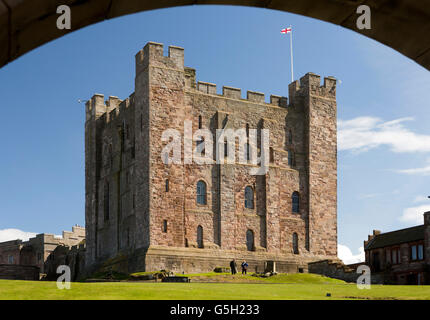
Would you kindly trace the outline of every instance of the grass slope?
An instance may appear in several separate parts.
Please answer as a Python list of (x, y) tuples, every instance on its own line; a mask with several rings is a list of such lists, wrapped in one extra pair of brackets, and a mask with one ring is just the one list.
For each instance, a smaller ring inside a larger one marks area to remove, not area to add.
[[(348, 284), (341, 281), (310, 274), (283, 274), (268, 278), (255, 279), (261, 283), (248, 283), (256, 277), (238, 275), (234, 276), (226, 274), (216, 275), (211, 273), (190, 275), (192, 283), (130, 282), (76, 283), (71, 284), (71, 290), (58, 290), (55, 282), (33, 281), (0, 280), (0, 299), (17, 299), (21, 300), (30, 299), (44, 300), (57, 299), (82, 299), (86, 300), (103, 299), (127, 299), (184, 300), (199, 300), (260, 299), (264, 300), (279, 299), (410, 299), (430, 299), (430, 286), (392, 286), (372, 285), (370, 290), (360, 290), (353, 284)], [(218, 277), (218, 281), (226, 278), (229, 283), (205, 283), (192, 281)], [(331, 293), (331, 297), (327, 297), (325, 293)]]

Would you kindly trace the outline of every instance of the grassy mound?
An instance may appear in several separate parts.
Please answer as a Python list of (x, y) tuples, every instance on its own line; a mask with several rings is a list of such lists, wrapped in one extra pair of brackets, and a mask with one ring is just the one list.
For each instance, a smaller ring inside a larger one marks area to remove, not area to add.
[(320, 275), (304, 273), (288, 274), (279, 274), (268, 277), (260, 277), (254, 274), (250, 274), (244, 275), (240, 274), (232, 275), (228, 273), (222, 273), (208, 272), (210, 273), (190, 274), (182, 275), (189, 277), (192, 282), (216, 282), (223, 283), (221, 282), (230, 283), (259, 283), (300, 284), (345, 284), (345, 282), (341, 280), (325, 277)]

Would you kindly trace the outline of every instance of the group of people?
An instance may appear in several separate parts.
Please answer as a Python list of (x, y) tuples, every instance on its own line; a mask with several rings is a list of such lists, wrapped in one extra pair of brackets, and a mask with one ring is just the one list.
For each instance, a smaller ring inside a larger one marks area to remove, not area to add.
[[(234, 259), (230, 262), (230, 266), (232, 275), (233, 275), (237, 273), (237, 265), (235, 259)], [(247, 274), (248, 263), (244, 260), (243, 261), (241, 265), (242, 273), (243, 274)]]

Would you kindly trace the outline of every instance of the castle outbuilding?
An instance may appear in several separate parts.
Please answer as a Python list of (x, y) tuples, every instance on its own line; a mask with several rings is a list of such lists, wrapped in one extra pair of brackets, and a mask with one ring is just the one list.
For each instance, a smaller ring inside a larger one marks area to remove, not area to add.
[[(45, 233), (38, 234), (27, 241), (23, 241), (18, 239), (0, 243), (0, 279), (38, 280), (39, 278), (43, 278), (49, 273), (56, 275), (56, 267), (59, 263), (53, 264), (57, 260), (56, 253), (61, 251), (67, 253), (72, 250), (79, 248), (84, 252), (85, 238), (85, 228), (76, 225), (72, 227), (72, 231), (63, 231), (61, 236), (57, 236)], [(75, 271), (74, 261), (65, 261), (59, 264), (67, 264)], [(82, 270), (84, 261), (82, 261)]]
[[(210, 271), (219, 266), (227, 266), (232, 258), (247, 260), (251, 270), (263, 270), (274, 261), (279, 272), (306, 271), (308, 262), (337, 257), (337, 132), (336, 79), (327, 76), (321, 86), (320, 76), (310, 73), (289, 85), (289, 98), (272, 95), (267, 103), (263, 93), (248, 91), (243, 99), (241, 89), (224, 86), (220, 95), (214, 83), (196, 82), (196, 70), (184, 66), (184, 49), (172, 46), (168, 47), (168, 56), (163, 56), (163, 44), (149, 42), (135, 57), (136, 68), (135, 91), (125, 101), (111, 95), (106, 101), (103, 95), (95, 94), (86, 104), (85, 142), (86, 192), (86, 265), (95, 267), (103, 263), (127, 272), (166, 269), (177, 272), (191, 272)], [(188, 158), (185, 151), (197, 147), (214, 155), (220, 152), (216, 147), (225, 144), (224, 156), (246, 152), (245, 162), (223, 163), (198, 163)], [(172, 140), (166, 140), (166, 129), (180, 134), (179, 161), (167, 163), (163, 151)], [(234, 144), (217, 140), (215, 132), (229, 129), (244, 132), (244, 139), (235, 139)], [(254, 151), (261, 159), (267, 156), (267, 171), (259, 174), (250, 174), (260, 166), (249, 160)], [(212, 136), (187, 136), (187, 124), (192, 132), (208, 129)], [(269, 132), (267, 155), (262, 134), (264, 128)], [(253, 129), (257, 129), (257, 139), (253, 142)]]
[(417, 285), (430, 284), (430, 211), (424, 214), (424, 224), (404, 229), (383, 233), (378, 230), (373, 230), (373, 234), (368, 236), (368, 239), (364, 241), (365, 259), (365, 264), (369, 266), (373, 275), (381, 278), (381, 283), (391, 284), (412, 285)]

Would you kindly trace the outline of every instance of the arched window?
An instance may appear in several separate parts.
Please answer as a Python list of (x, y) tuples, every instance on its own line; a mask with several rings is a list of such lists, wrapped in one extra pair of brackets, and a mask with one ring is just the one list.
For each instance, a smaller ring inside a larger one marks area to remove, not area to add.
[(247, 250), (250, 251), (254, 251), (254, 232), (251, 230), (247, 230), (246, 235), (246, 242)]
[(298, 237), (297, 233), (293, 233), (292, 241), (293, 247), (293, 253), (295, 254), (299, 254), (298, 243)]
[(203, 242), (203, 227), (199, 225), (197, 229), (197, 240), (198, 248), (202, 248), (204, 247)]
[(106, 182), (104, 188), (104, 219), (105, 221), (109, 220), (110, 210), (110, 195), (109, 184), (110, 183)]
[(204, 181), (200, 180), (197, 184), (197, 203), (200, 204), (204, 205), (207, 203), (206, 184)]
[(249, 186), (245, 187), (245, 208), (253, 209), (254, 207), (254, 195), (253, 188)]
[(288, 153), (288, 164), (289, 166), (293, 166), (293, 151), (289, 150)]
[(299, 194), (296, 190), (292, 195), (292, 212), (295, 213), (299, 213), (299, 212), (300, 206), (299, 208), (300, 198)]

